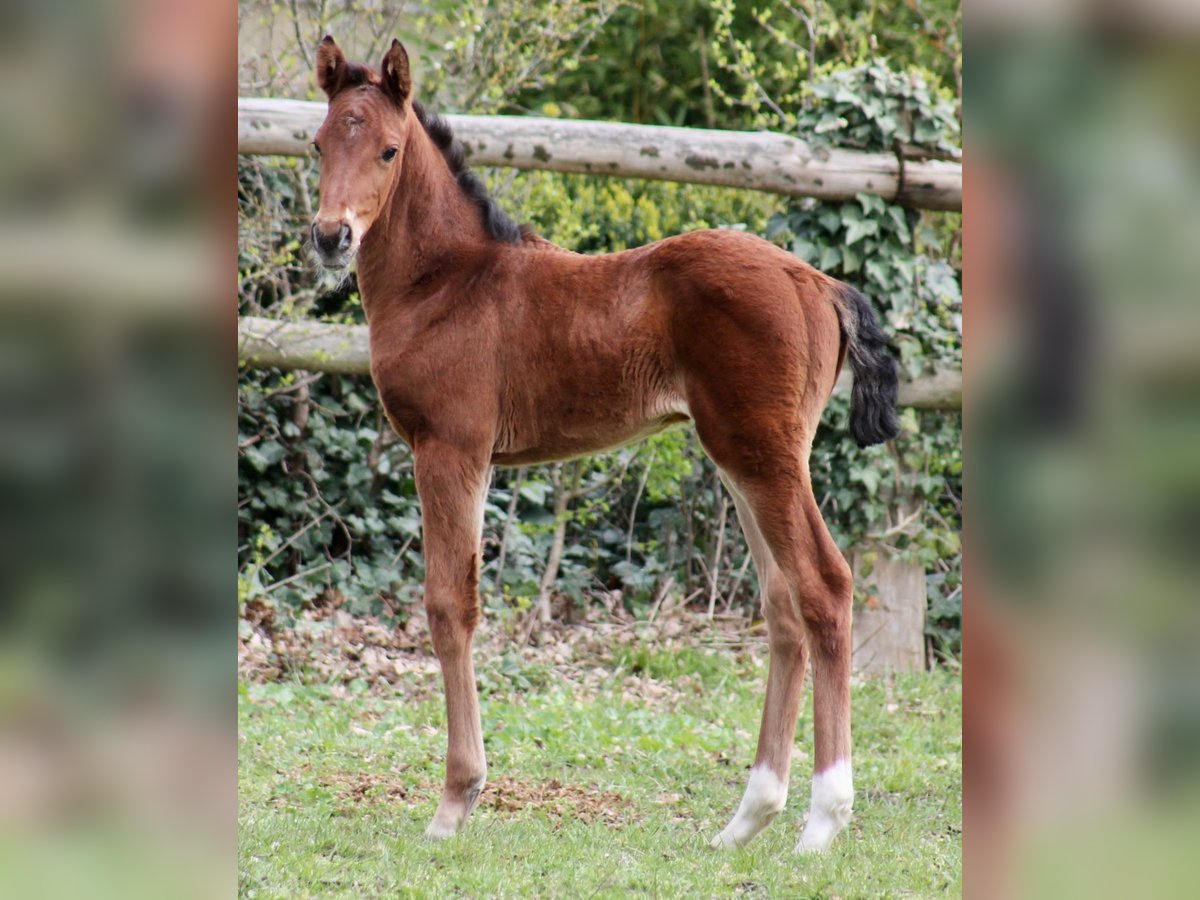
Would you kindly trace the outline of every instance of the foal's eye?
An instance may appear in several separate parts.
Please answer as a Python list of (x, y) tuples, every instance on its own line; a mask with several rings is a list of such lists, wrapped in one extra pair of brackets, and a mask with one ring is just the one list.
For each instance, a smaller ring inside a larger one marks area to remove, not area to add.
[(383, 152), (382, 157), (383, 161), (388, 162), (392, 161), (395, 157), (399, 149), (395, 147), (389, 147)]
[(321, 149), (319, 144), (314, 140), (311, 144), (312, 148), (319, 157), (321, 154)]

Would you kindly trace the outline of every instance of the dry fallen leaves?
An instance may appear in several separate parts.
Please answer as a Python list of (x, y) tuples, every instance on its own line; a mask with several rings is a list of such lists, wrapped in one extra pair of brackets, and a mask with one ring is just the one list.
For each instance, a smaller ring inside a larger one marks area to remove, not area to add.
[[(410, 699), (439, 693), (438, 665), (430, 645), (424, 610), (414, 606), (404, 624), (393, 627), (372, 616), (353, 616), (342, 607), (343, 597), (334, 593), (297, 612), (294, 621), (285, 626), (271, 606), (254, 600), (245, 605), (244, 619), (249, 626), (238, 639), (239, 678), (253, 683), (295, 679), (342, 686), (361, 681), (371, 692), (392, 697), (400, 690)], [(674, 610), (670, 618), (647, 622), (632, 619), (619, 605), (610, 614), (595, 606), (587, 610), (587, 621), (573, 625), (556, 620), (538, 631), (532, 644), (514, 647), (512, 623), (485, 620), (475, 641), (477, 665), (517, 651), (523, 662), (547, 666), (586, 695), (612, 686), (615, 672), (614, 651), (642, 645), (662, 652), (686, 647), (745, 653), (757, 658), (766, 654), (763, 630), (738, 617), (719, 617), (714, 620), (687, 608)], [(662, 680), (622, 671), (619, 687), (627, 698), (669, 704), (678, 703), (703, 690), (699, 679), (690, 677)]]

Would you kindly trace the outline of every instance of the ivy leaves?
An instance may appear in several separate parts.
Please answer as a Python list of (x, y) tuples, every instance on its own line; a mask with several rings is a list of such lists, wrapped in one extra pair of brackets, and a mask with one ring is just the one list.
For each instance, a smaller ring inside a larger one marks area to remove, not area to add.
[(816, 135), (815, 144), (872, 151), (891, 151), (899, 143), (913, 146), (935, 156), (957, 154), (960, 143), (959, 128), (954, 104), (949, 94), (932, 88), (926, 73), (914, 67), (904, 71), (895, 71), (881, 58), (864, 65), (830, 72), (808, 89), (815, 102), (814, 110), (799, 118), (799, 131), (807, 137)]

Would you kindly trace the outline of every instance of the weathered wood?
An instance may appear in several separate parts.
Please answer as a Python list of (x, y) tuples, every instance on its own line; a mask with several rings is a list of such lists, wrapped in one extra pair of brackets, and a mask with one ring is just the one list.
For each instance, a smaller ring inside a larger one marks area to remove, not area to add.
[(855, 605), (852, 634), (852, 668), (856, 673), (868, 675), (923, 671), (925, 667), (925, 639), (924, 632), (927, 603), (925, 571), (920, 563), (896, 559), (882, 549), (873, 550), (876, 558), (869, 575), (863, 575), (865, 548), (856, 548), (851, 556), (856, 584), (866, 588), (866, 603)]
[[(239, 363), (252, 367), (273, 367), (288, 370), (299, 369), (353, 375), (369, 375), (369, 352), (366, 326), (355, 326), (306, 321), (285, 321), (256, 317), (240, 317), (238, 324), (239, 345), (238, 354)], [(945, 371), (900, 383), (899, 405), (934, 410), (961, 410), (962, 390), (961, 372)], [(835, 391), (842, 393), (849, 392), (850, 373), (844, 372)]]
[(366, 327), (306, 321), (286, 321), (257, 317), (240, 317), (238, 321), (238, 363), (254, 367), (273, 367), (288, 370), (300, 369), (350, 375), (369, 375), (369, 353)]
[[(962, 206), (962, 166), (956, 162), (937, 160), (905, 160), (901, 185), (900, 164), (893, 154), (814, 148), (800, 138), (772, 132), (746, 132), (529, 117), (451, 115), (446, 117), (474, 164), (722, 185), (825, 200), (851, 200), (859, 193), (877, 194), (891, 201), (917, 208), (960, 211)], [(310, 152), (310, 141), (326, 115), (325, 103), (265, 98), (238, 99), (238, 154), (301, 155)]]
[[(911, 380), (901, 380), (898, 398), (899, 405), (923, 409), (949, 411), (962, 410), (962, 378), (961, 371), (945, 370), (923, 375)], [(848, 393), (852, 383), (852, 376), (848, 366), (841, 374), (834, 392)]]

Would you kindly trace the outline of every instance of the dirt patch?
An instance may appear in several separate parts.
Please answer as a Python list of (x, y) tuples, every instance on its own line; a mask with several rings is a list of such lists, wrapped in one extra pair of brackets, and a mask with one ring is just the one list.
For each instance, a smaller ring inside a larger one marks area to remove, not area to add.
[(331, 778), (322, 785), (331, 788), (337, 788), (337, 798), (357, 803), (382, 802), (395, 802), (408, 800), (410, 788), (398, 779), (382, 776), (361, 773), (345, 778)]
[(603, 790), (597, 787), (565, 784), (556, 779), (537, 782), (523, 781), (505, 776), (487, 784), (478, 805), (503, 813), (519, 812), (531, 807), (543, 811), (554, 823), (556, 828), (571, 820), (591, 824), (599, 822), (617, 828), (641, 820), (629, 799), (615, 792)]
[[(315, 772), (312, 764), (305, 764), (287, 773), (287, 779), (293, 783), (314, 783), (335, 796), (337, 800), (357, 804), (392, 804), (412, 802), (423, 802), (436, 793), (437, 787), (431, 783), (415, 787), (393, 774), (378, 774), (367, 772)], [(275, 802), (284, 803), (284, 797), (274, 797)], [(408, 767), (401, 765), (399, 771)]]
[[(478, 807), (493, 810), (504, 815), (531, 809), (540, 810), (550, 818), (556, 828), (569, 821), (579, 821), (585, 824), (601, 823), (617, 828), (641, 821), (631, 800), (621, 794), (594, 786), (566, 784), (557, 779), (529, 781), (503, 776), (487, 783)], [(305, 764), (287, 774), (290, 781), (297, 782), (309, 781), (334, 794), (339, 801), (355, 804), (430, 804), (440, 795), (440, 785), (425, 781), (413, 786), (395, 775), (364, 772), (315, 773), (313, 765)], [(282, 798), (272, 798), (281, 803)]]

